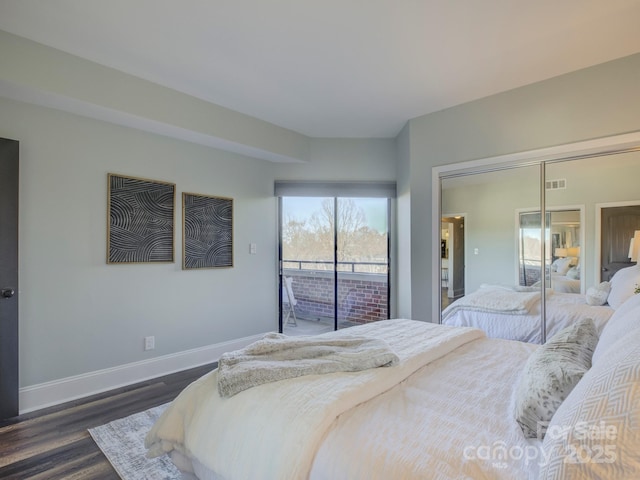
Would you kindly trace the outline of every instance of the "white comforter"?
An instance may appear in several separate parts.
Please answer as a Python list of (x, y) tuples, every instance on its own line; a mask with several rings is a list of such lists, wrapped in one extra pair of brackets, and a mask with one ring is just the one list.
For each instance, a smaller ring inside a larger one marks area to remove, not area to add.
[(463, 345), (454, 352), (424, 367), (395, 388), (341, 415), (335, 422), (317, 453), (310, 476), (310, 480), (469, 479), (503, 480), (537, 479), (540, 465), (545, 459), (540, 440), (525, 439), (513, 416), (512, 394), (525, 361), (538, 346), (526, 343), (495, 339), (483, 338)]
[[(488, 337), (516, 340), (533, 343), (541, 343), (541, 316), (540, 301), (529, 306), (528, 314), (512, 314), (492, 312), (484, 312), (471, 309), (459, 308), (450, 315), (443, 315), (443, 324), (451, 326), (462, 326), (478, 328), (486, 332)], [(560, 330), (581, 318), (592, 318), (599, 334), (613, 312), (612, 308), (608, 306), (591, 306), (587, 304), (585, 295), (555, 292), (546, 298), (546, 314), (547, 338), (551, 337)], [(454, 306), (458, 302), (454, 302), (449, 308)]]
[[(178, 466), (187, 470), (189, 461), (200, 471), (207, 471), (209, 476), (228, 479), (290, 479), (307, 478), (317, 452), (336, 419), (342, 414), (363, 403), (376, 398), (405, 380), (422, 367), (447, 355), (463, 345), (483, 337), (484, 333), (475, 329), (462, 329), (409, 320), (388, 320), (332, 333), (337, 336), (363, 335), (385, 340), (400, 358), (399, 365), (392, 367), (378, 368), (356, 373), (338, 373), (300, 377), (263, 385), (242, 392), (230, 398), (220, 398), (216, 386), (216, 370), (188, 386), (165, 412), (147, 436), (146, 444), (152, 454), (177, 451), (186, 462)], [(414, 454), (420, 454), (420, 446), (416, 444)]]

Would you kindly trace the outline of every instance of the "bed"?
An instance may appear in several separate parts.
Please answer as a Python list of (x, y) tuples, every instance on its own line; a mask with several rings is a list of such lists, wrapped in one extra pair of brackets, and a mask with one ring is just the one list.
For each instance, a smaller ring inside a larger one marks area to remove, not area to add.
[(562, 293), (581, 293), (581, 283), (580, 279), (581, 269), (579, 264), (575, 266), (571, 265), (573, 259), (570, 257), (556, 259), (550, 266), (550, 286), (552, 290)]
[(579, 276), (567, 275), (563, 275), (556, 273), (552, 273), (550, 277), (551, 287), (553, 291), (561, 293), (581, 293), (581, 282)]
[[(484, 479), (583, 478), (640, 478), (640, 328), (636, 318), (640, 313), (640, 294), (631, 308), (621, 308), (598, 340), (592, 320), (584, 319), (579, 323), (589, 327), (591, 343), (570, 336), (579, 332), (572, 325), (553, 337), (572, 344), (583, 358), (588, 353), (588, 363), (545, 424), (547, 435), (526, 438), (517, 409), (522, 403), (522, 389), (530, 372), (541, 374), (536, 362), (553, 365), (549, 375), (558, 370), (574, 371), (566, 349), (553, 363), (547, 359), (558, 350), (527, 343), (488, 338), (478, 329), (446, 326), (406, 319), (382, 321), (325, 334), (327, 339), (364, 336), (384, 340), (400, 359), (395, 365), (358, 371), (301, 376), (255, 386), (223, 399), (217, 387), (217, 369), (188, 386), (172, 403), (146, 437), (150, 456), (168, 454), (180, 469), (204, 479), (386, 479), (393, 478)], [(616, 431), (614, 436), (580, 435), (582, 425), (604, 425)], [(525, 392), (526, 402), (540, 398), (540, 392)], [(594, 456), (602, 445), (606, 454), (604, 458)], [(606, 395), (612, 388), (618, 393), (614, 396)], [(575, 456), (577, 440), (581, 456)]]
[[(451, 326), (464, 326), (478, 328), (486, 332), (489, 337), (507, 339), (533, 343), (541, 343), (541, 294), (540, 289), (512, 287), (498, 285), (482, 285), (478, 290), (453, 302), (442, 311), (442, 323)], [(589, 305), (586, 295), (558, 292), (548, 289), (546, 293), (546, 315), (547, 339), (566, 326), (580, 318), (589, 317), (593, 318), (600, 332), (614, 311), (610, 305)]]
[[(541, 343), (541, 291), (536, 287), (527, 287), (483, 284), (478, 290), (455, 301), (442, 311), (442, 323), (451, 326), (462, 326), (478, 328), (484, 331), (489, 337), (507, 339), (533, 343)], [(640, 267), (636, 264), (617, 271), (610, 281), (604, 281), (587, 289), (586, 294), (564, 293), (546, 289), (546, 338), (549, 338), (562, 329), (581, 318), (593, 318), (599, 334), (619, 306), (640, 289)]]

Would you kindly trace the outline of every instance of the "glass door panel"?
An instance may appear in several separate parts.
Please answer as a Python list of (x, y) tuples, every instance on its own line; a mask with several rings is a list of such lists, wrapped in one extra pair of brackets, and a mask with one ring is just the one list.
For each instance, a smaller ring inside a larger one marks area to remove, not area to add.
[(385, 198), (282, 197), (280, 201), (281, 273), (281, 331), (288, 335), (310, 335), (389, 318), (389, 200)]
[(334, 285), (335, 281), (334, 210), (334, 199), (317, 197), (283, 197), (281, 205), (281, 260), (282, 270), (281, 281), (282, 301), (281, 305), (282, 319), (282, 332), (288, 335), (309, 335), (335, 330), (335, 296)]
[[(441, 308), (445, 308), (457, 299), (478, 289), (484, 284), (516, 286), (520, 284), (525, 269), (528, 277), (527, 282), (532, 284), (540, 280), (542, 271), (540, 216), (540, 178), (538, 165), (520, 167), (441, 178)], [(520, 226), (520, 214), (524, 212), (538, 212), (538, 221), (527, 224), (527, 235), (523, 238)], [(526, 255), (526, 264), (520, 262)]]
[(388, 198), (337, 198), (336, 202), (337, 208), (336, 222), (337, 226), (337, 255), (338, 329), (389, 318), (389, 284), (388, 280), (389, 264), (388, 251), (389, 239), (388, 216)]

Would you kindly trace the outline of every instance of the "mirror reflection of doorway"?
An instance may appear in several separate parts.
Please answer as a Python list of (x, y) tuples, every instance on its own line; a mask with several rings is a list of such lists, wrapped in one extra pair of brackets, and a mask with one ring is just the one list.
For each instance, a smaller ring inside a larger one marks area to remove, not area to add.
[(609, 281), (618, 270), (634, 265), (637, 261), (632, 261), (630, 243), (636, 231), (640, 231), (640, 205), (626, 204), (628, 205), (612, 205), (601, 208), (601, 231), (600, 235), (601, 249), (600, 255), (601, 259), (600, 271), (601, 275), (601, 281)]
[(583, 207), (554, 207), (546, 212), (544, 240), (549, 247), (546, 251), (546, 257), (543, 262), (541, 255), (541, 216), (539, 210), (519, 212), (518, 257), (518, 285), (523, 286), (536, 286), (540, 284), (542, 272), (546, 272), (546, 284), (555, 291), (565, 293), (579, 293), (583, 291), (581, 250), (580, 246), (584, 241), (581, 228), (583, 213)]
[(464, 215), (452, 215), (450, 216), (443, 216), (441, 220), (441, 286), (442, 290), (441, 309), (445, 308), (456, 299), (465, 295), (465, 256), (464, 225), (465, 219)]

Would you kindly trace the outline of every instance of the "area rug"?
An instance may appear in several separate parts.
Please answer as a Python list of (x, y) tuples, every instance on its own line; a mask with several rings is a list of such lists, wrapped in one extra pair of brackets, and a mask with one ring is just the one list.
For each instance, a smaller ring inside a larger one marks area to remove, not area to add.
[(171, 461), (167, 455), (151, 459), (146, 457), (146, 450), (144, 446), (144, 439), (147, 433), (169, 404), (165, 404), (150, 409), (109, 423), (89, 430), (90, 434), (116, 471), (123, 480), (179, 480), (183, 478), (180, 472)]

